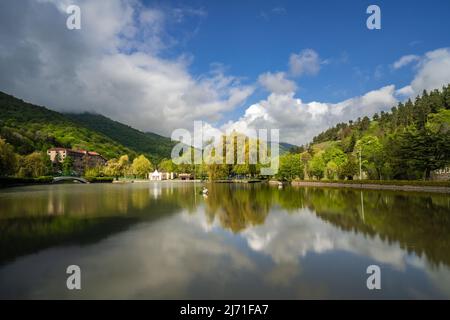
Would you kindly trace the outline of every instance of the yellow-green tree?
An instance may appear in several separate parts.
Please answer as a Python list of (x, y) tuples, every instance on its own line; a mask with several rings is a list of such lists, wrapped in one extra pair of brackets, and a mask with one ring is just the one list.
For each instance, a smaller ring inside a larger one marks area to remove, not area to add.
[(131, 170), (134, 176), (141, 178), (145, 178), (149, 172), (150, 173), (153, 169), (153, 167), (151, 163), (144, 155), (140, 155), (140, 156), (134, 159), (132, 164), (131, 166)]
[(104, 171), (105, 175), (117, 178), (120, 176), (120, 172), (118, 164), (118, 160), (113, 158), (108, 161), (104, 169)]
[(159, 163), (158, 167), (160, 171), (171, 172), (175, 172), (177, 168), (175, 167), (177, 167), (173, 162), (171, 159), (164, 159)]
[(38, 177), (46, 175), (49, 172), (48, 157), (47, 155), (40, 152), (35, 152), (23, 157), (19, 161), (19, 170), (18, 175), (21, 177)]
[(123, 176), (126, 174), (130, 166), (130, 163), (128, 155), (122, 155), (119, 159), (117, 164), (119, 172), (120, 175)]
[(111, 159), (108, 161), (106, 166), (103, 171), (105, 175), (117, 178), (127, 174), (129, 170), (129, 159), (128, 155), (122, 155), (119, 159), (115, 159), (115, 158)]
[(100, 166), (95, 166), (97, 167), (86, 168), (84, 174), (85, 177), (97, 177), (102, 176), (102, 175), (104, 172), (104, 168)]

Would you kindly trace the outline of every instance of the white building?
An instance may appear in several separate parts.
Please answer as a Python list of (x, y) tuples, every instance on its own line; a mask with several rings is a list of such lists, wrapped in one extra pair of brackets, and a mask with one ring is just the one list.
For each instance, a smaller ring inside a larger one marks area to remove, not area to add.
[(169, 172), (158, 172), (158, 170), (153, 171), (155, 172), (149, 174), (149, 180), (153, 181), (170, 180), (174, 179), (174, 174), (173, 172), (167, 173)]

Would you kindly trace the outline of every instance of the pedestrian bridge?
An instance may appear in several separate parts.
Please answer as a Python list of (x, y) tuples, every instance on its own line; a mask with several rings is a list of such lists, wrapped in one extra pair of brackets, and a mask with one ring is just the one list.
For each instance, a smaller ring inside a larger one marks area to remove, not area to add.
[(86, 179), (79, 177), (65, 176), (62, 176), (58, 177), (54, 177), (53, 179), (53, 183), (61, 182), (66, 181), (70, 181), (84, 183), (89, 183)]

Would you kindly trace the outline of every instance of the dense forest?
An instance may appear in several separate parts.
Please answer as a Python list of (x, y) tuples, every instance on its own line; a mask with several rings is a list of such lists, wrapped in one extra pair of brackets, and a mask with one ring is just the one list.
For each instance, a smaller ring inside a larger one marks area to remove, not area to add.
[(439, 90), (425, 91), (413, 101), (400, 102), (388, 112), (375, 113), (372, 118), (366, 117), (344, 123), (340, 123), (314, 137), (311, 144), (291, 149), (292, 154), (299, 154), (303, 167), (303, 173), (297, 174), (308, 178), (323, 179), (351, 179), (359, 173), (359, 156), (361, 155), (364, 178), (375, 179), (428, 179), (433, 170), (443, 168), (450, 164), (450, 84)]

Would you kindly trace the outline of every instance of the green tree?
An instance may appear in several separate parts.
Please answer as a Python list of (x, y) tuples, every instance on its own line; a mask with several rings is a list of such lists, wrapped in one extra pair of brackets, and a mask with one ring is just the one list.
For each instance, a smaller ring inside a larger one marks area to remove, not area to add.
[(238, 175), (242, 175), (246, 176), (246, 175), (250, 174), (250, 168), (248, 164), (235, 164), (233, 167), (233, 172)]
[(279, 163), (279, 170), (276, 177), (286, 180), (291, 181), (297, 178), (304, 179), (304, 169), (300, 154), (285, 153), (287, 154), (280, 156)]
[(62, 167), (63, 175), (68, 176), (72, 175), (74, 167), (74, 163), (73, 159), (69, 156), (66, 156), (62, 163)]
[(13, 147), (0, 137), (0, 176), (6, 176), (14, 174), (16, 168), (17, 158), (13, 150)]
[(409, 126), (406, 131), (398, 136), (399, 147), (394, 149), (393, 157), (399, 160), (397, 163), (398, 166), (406, 167), (406, 173), (408, 177), (429, 179), (431, 171), (437, 169), (444, 167), (450, 163), (450, 110), (441, 109), (438, 113), (429, 116), (428, 121), (423, 129), (418, 129), (413, 126)]
[(367, 135), (359, 140), (355, 146), (355, 152), (361, 152), (361, 157), (364, 169), (368, 174), (371, 179), (382, 179), (382, 172), (385, 161), (385, 156), (383, 146), (379, 140), (377, 136)]
[(177, 169), (176, 166), (171, 159), (164, 159), (159, 163), (158, 168), (160, 171), (171, 172), (176, 172)]
[(325, 170), (326, 170), (326, 177), (329, 179), (333, 180), (337, 178), (338, 176), (339, 168), (337, 164), (332, 160), (328, 162), (327, 162)]
[(338, 170), (338, 173), (339, 179), (344, 179), (353, 180), (353, 177), (357, 174), (358, 170), (358, 167), (356, 159), (352, 155), (348, 155), (347, 160)]
[(320, 152), (315, 154), (312, 158), (308, 164), (308, 172), (309, 176), (314, 177), (318, 179), (322, 179), (324, 176), (326, 164), (323, 158), (323, 151)]
[(345, 147), (345, 153), (350, 153), (354, 151), (354, 149), (356, 142), (356, 135), (354, 132), (349, 139), (348, 142), (348, 143)]

